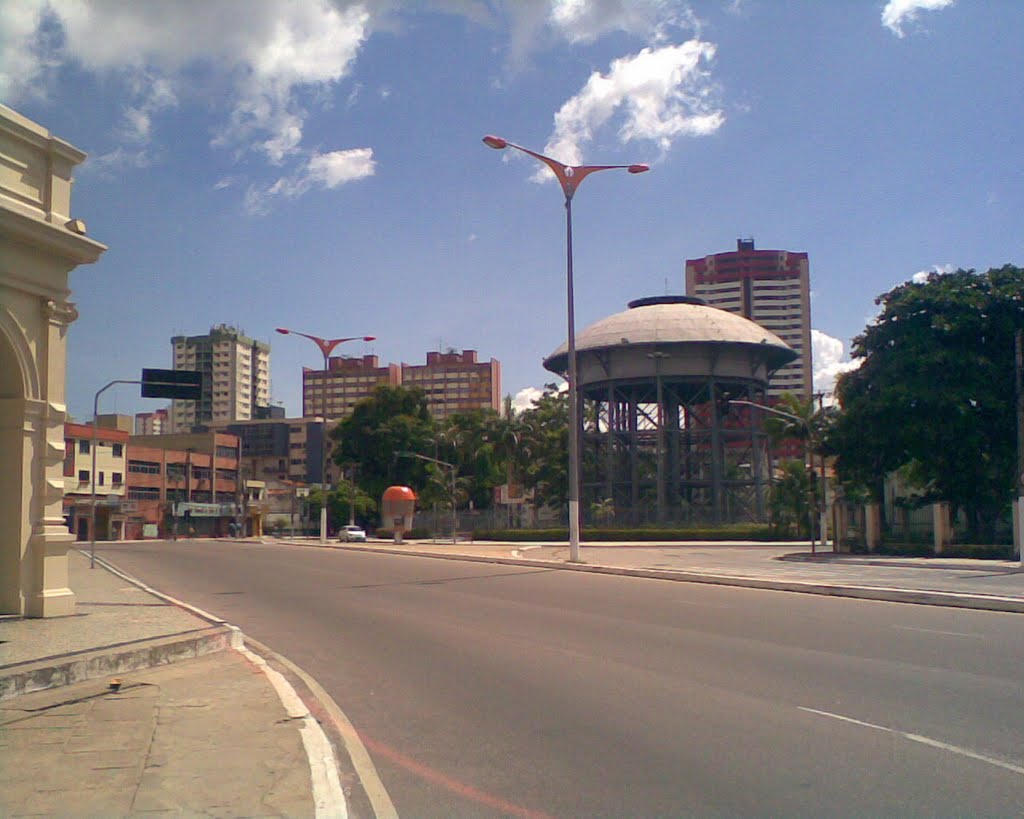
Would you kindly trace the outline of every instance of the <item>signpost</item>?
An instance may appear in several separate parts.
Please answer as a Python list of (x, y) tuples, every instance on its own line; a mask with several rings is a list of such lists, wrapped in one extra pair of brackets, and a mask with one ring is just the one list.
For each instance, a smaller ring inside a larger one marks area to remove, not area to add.
[(94, 400), (90, 449), (91, 455), (90, 485), (91, 491), (90, 518), (90, 568), (95, 568), (96, 514), (96, 463), (98, 400), (101, 394), (116, 384), (141, 384), (141, 396), (152, 398), (168, 398), (180, 400), (200, 400), (203, 375), (200, 371), (148, 369), (143, 368), (141, 380), (114, 380), (105, 385), (95, 394)]

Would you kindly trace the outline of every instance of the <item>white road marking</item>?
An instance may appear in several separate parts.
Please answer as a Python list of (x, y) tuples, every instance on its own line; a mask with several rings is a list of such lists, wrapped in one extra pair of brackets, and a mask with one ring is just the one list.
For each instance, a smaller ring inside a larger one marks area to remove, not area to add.
[(236, 649), (265, 674), (276, 691), (290, 718), (300, 720), (300, 734), (309, 762), (316, 819), (348, 819), (347, 805), (338, 774), (337, 765), (332, 746), (319, 724), (299, 697), (292, 686), (282, 674), (269, 666), (263, 658), (243, 646)]
[(983, 635), (971, 633), (964, 633), (906, 626), (897, 625), (893, 625), (892, 628), (902, 630), (948, 636), (952, 636), (970, 638), (983, 639)]
[(798, 706), (799, 710), (885, 732), (894, 734), (908, 740), (979, 761), (1017, 773), (1024, 775), (1024, 767), (989, 756), (958, 746), (936, 740), (930, 738), (859, 720), (846, 716), (816, 709)]
[(886, 732), (893, 732), (893, 729), (859, 720), (849, 717), (833, 713), (807, 707), (798, 707), (800, 710), (839, 720)]

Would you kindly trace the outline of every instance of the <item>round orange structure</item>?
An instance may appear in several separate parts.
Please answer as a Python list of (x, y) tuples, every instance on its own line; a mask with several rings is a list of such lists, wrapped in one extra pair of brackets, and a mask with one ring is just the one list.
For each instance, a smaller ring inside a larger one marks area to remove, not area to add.
[(395, 542), (401, 543), (404, 532), (412, 529), (417, 496), (411, 488), (406, 486), (390, 486), (383, 492), (381, 507), (382, 523), (385, 528), (392, 528)]
[(387, 502), (392, 501), (410, 501), (414, 502), (418, 499), (413, 489), (406, 486), (399, 486), (395, 485), (387, 488), (383, 494), (383, 501)]

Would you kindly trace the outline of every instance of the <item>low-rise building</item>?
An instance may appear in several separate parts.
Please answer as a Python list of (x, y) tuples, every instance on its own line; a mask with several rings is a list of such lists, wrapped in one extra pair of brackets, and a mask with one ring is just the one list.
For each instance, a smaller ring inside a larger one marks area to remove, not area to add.
[[(92, 503), (94, 496), (96, 503), (96, 540), (120, 540), (124, 535), (127, 510), (125, 506), (126, 494), (126, 473), (128, 432), (116, 428), (66, 422), (64, 426), (65, 449), (64, 460), (64, 515), (69, 529), (79, 541), (91, 540)], [(95, 489), (92, 479), (95, 462)]]

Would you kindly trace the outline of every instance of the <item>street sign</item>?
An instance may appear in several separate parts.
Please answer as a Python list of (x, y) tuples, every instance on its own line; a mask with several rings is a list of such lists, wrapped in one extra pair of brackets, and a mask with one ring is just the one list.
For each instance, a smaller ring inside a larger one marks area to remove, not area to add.
[(182, 400), (199, 400), (201, 396), (202, 378), (202, 373), (198, 371), (182, 370), (142, 369), (141, 392), (142, 397), (155, 398), (166, 398)]

